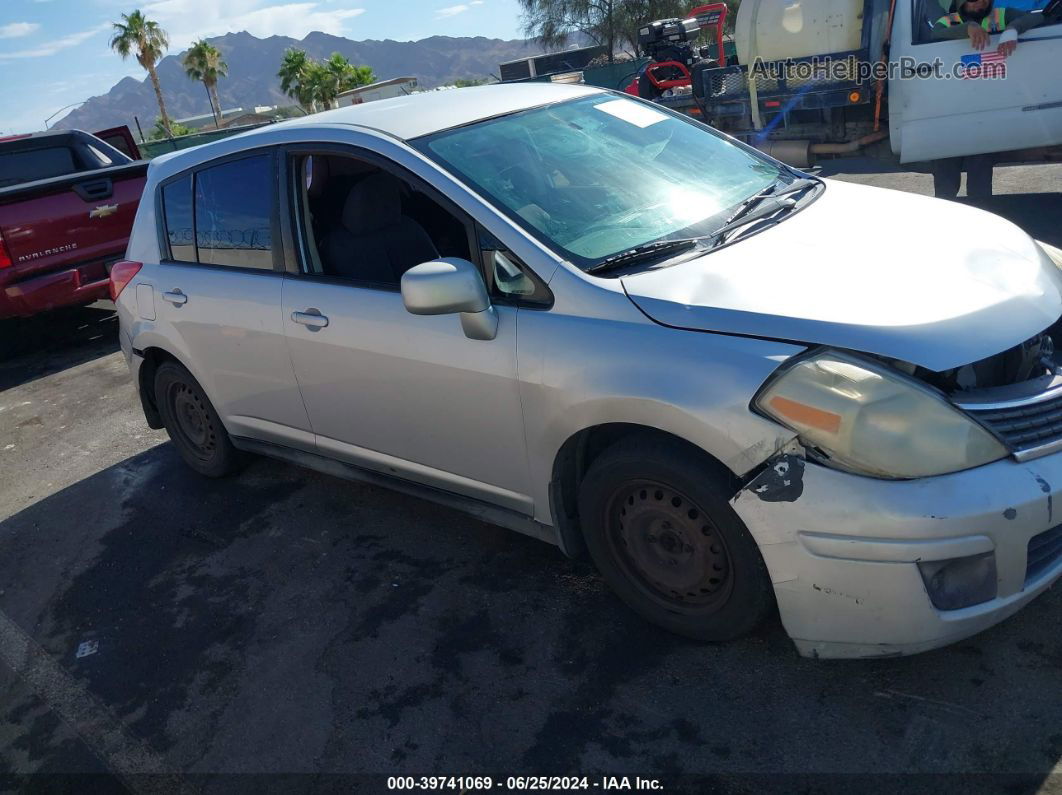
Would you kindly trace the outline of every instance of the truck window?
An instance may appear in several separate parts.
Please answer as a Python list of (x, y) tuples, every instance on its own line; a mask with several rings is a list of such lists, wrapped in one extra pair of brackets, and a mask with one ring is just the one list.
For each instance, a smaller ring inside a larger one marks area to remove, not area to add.
[(61, 176), (79, 171), (71, 148), (58, 146), (0, 153), (0, 188), (43, 179)]
[(930, 41), (932, 28), (936, 21), (947, 12), (943, 10), (938, 0), (912, 0), (912, 44), (918, 44)]
[(272, 233), (272, 215), (275, 202), (273, 155), (263, 154), (227, 162), (198, 171), (195, 177), (195, 225), (198, 262), (203, 263), (268, 270), (273, 270)]
[(181, 179), (165, 185), (162, 189), (164, 220), (169, 248), (169, 259), (188, 262), (196, 262), (196, 257), (193, 218), (191, 176), (187, 175)]
[[(921, 44), (935, 41), (932, 34), (933, 27), (939, 19), (949, 13), (954, 5), (948, 0), (912, 0), (913, 8), (912, 18), (913, 22), (913, 29), (912, 34), (913, 44)], [(1037, 8), (1028, 12), (1037, 14), (1040, 18), (1034, 27), (1060, 24), (1056, 18), (1046, 19), (1042, 18), (1042, 8)], [(1029, 8), (1035, 5), (1044, 5), (1043, 0), (1033, 3), (1026, 2), (1022, 4), (1023, 8)], [(1005, 2), (996, 2), (998, 6), (1005, 7), (1009, 5), (1018, 5)]]

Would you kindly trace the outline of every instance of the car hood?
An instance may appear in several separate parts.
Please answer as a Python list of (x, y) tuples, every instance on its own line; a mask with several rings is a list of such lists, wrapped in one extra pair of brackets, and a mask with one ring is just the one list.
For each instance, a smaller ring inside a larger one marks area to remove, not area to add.
[(980, 360), (1023, 342), (1050, 326), (1062, 312), (1062, 275), (1030, 237), (1013, 224), (997, 216), (961, 204), (882, 189), (829, 181), (826, 190), (813, 204), (763, 232), (681, 264), (622, 278), (622, 284), (631, 300), (654, 321), (678, 328), (748, 335), (846, 348), (901, 360), (939, 371)]

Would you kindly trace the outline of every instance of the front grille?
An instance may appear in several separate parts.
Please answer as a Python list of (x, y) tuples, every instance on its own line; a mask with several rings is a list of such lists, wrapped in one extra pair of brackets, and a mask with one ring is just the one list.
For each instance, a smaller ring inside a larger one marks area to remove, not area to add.
[(1062, 524), (1031, 538), (1028, 545), (1027, 567), (1025, 581), (1027, 585), (1052, 567), (1062, 556)]
[(1015, 406), (980, 409), (970, 405), (964, 406), (973, 416), (997, 434), (1014, 453), (1025, 452), (1062, 439), (1062, 394), (1059, 395), (1043, 401)]

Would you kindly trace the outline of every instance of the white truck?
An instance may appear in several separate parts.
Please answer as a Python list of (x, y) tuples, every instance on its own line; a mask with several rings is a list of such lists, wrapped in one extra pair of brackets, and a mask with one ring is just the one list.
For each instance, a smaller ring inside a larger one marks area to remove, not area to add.
[(934, 35), (932, 25), (949, 10), (934, 0), (742, 0), (734, 29), (738, 64), (703, 62), (692, 69), (693, 98), (707, 122), (796, 166), (807, 166), (818, 156), (866, 151), (870, 156), (893, 157), (905, 164), (997, 152), (999, 160), (1041, 161), (1062, 160), (1062, 81), (1058, 80), (1062, 56), (1062, 17), (1049, 2), (1033, 26), (1021, 34), (1015, 51), (1005, 56), (997, 49), (1002, 35), (992, 35), (985, 49), (975, 50), (967, 37), (939, 40)]

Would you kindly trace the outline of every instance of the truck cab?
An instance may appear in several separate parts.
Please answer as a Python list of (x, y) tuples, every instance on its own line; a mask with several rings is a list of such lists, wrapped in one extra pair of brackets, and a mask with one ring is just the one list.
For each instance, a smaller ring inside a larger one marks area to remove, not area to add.
[[(985, 153), (1000, 153), (1003, 160), (1050, 160), (1062, 155), (1062, 87), (1057, 80), (1058, 64), (1062, 62), (1062, 17), (1033, 10), (1042, 20), (1020, 36), (1016, 51), (1006, 58), (998, 54), (999, 34), (979, 54), (967, 38), (933, 40), (932, 24), (946, 13), (940, 0), (793, 0), (783, 5), (763, 0), (745, 0), (739, 8), (735, 29), (738, 63), (719, 68), (707, 63), (693, 70), (693, 95), (706, 121), (794, 165), (807, 166), (819, 155), (849, 154), (878, 143), (877, 156), (891, 154), (903, 164)], [(874, 69), (891, 63), (886, 80), (879, 83)], [(972, 72), (964, 69), (973, 62), (993, 66)]]
[(931, 25), (943, 13), (938, 0), (897, 0), (891, 46), (891, 59), (910, 59), (921, 74), (936, 69), (934, 77), (892, 78), (889, 83), (889, 128), (893, 151), (903, 163), (993, 152), (1009, 152), (1062, 145), (1062, 87), (1057, 78), (1062, 58), (1062, 21), (1046, 20), (1020, 37), (1016, 52), (1000, 60), (997, 53), (1000, 35), (994, 35), (981, 54), (985, 64), (1000, 63), (998, 70), (982, 69), (979, 77), (958, 77), (963, 58), (975, 54), (967, 38), (942, 41), (931, 38)]

